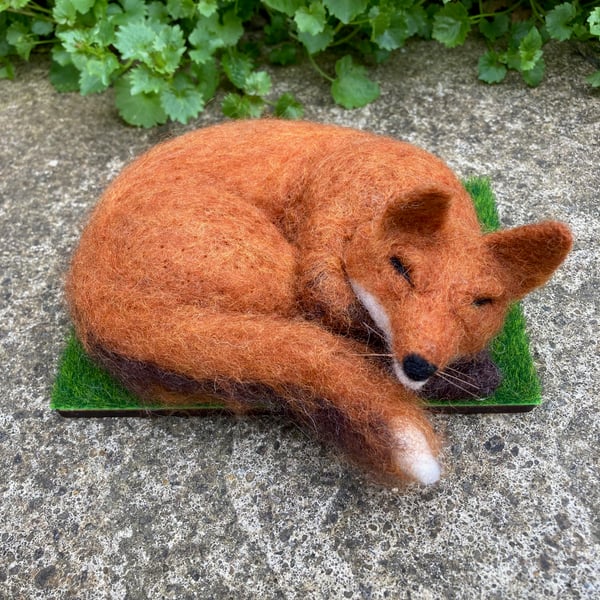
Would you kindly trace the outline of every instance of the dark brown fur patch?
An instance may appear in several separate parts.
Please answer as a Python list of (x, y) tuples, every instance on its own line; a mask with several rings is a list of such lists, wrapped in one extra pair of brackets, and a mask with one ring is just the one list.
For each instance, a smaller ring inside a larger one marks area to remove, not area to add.
[(483, 351), (472, 357), (464, 358), (451, 364), (440, 374), (434, 375), (423, 387), (420, 391), (421, 396), (428, 399), (455, 401), (467, 398), (485, 398), (490, 396), (499, 386), (502, 380), (502, 374), (487, 351)]
[(356, 463), (365, 466), (384, 465), (390, 462), (390, 449), (394, 446), (391, 432), (385, 421), (374, 415), (365, 416), (370, 420), (359, 427), (349, 419), (348, 415), (331, 403), (324, 400), (318, 400), (314, 416), (314, 422), (317, 435), (326, 442), (340, 449)]
[(158, 390), (163, 390), (181, 397), (187, 397), (194, 403), (213, 401), (221, 402), (227, 408), (240, 404), (246, 405), (247, 410), (267, 410), (275, 413), (282, 404), (282, 399), (270, 388), (262, 383), (248, 382), (241, 383), (225, 380), (211, 380), (197, 381), (184, 375), (168, 371), (154, 364), (128, 358), (105, 348), (95, 341), (88, 350), (95, 362), (120, 382), (125, 388), (144, 401), (148, 402), (157, 401), (152, 395)]

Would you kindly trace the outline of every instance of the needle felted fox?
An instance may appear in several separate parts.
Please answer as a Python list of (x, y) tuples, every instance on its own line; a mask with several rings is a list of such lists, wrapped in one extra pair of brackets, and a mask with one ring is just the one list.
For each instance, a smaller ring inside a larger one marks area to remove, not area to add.
[[(439, 444), (416, 395), (429, 379), (453, 361), (478, 354), (501, 327), (508, 304), (546, 282), (571, 248), (571, 236), (566, 225), (550, 221), (482, 235), (470, 198), (455, 175), (440, 160), (412, 145), (356, 130), (304, 122), (258, 121), (228, 123), (196, 131), (156, 146), (125, 169), (104, 194), (84, 232), (67, 277), (67, 296), (76, 330), (87, 351), (139, 396), (173, 405), (214, 394), (236, 413), (266, 406), (286, 412), (379, 473), (428, 484), (439, 480)], [(368, 332), (375, 328), (391, 359), (386, 365), (369, 356)]]

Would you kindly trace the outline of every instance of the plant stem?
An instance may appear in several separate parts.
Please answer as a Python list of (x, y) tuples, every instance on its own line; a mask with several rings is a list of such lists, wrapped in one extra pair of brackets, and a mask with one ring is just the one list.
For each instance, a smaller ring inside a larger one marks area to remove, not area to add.
[(309, 52), (308, 55), (309, 61), (315, 70), (324, 78), (330, 82), (333, 82), (334, 80), (333, 78), (329, 76), (326, 72), (321, 69), (315, 61), (313, 57)]
[(339, 46), (345, 43), (346, 43), (360, 31), (357, 27), (356, 29), (352, 30), (349, 34), (337, 41), (330, 44), (329, 47), (334, 47)]
[(469, 19), (474, 25), (485, 18), (492, 18), (504, 14), (509, 14), (522, 4), (521, 0), (519, 0), (514, 4), (504, 10), (496, 11), (489, 13), (484, 13), (482, 8), (478, 14), (470, 16)]
[(29, 2), (29, 6), (35, 9), (36, 11), (48, 14), (48, 15), (52, 15), (53, 11), (50, 9), (46, 7), (41, 6), (36, 3), (32, 2)]
[(30, 17), (38, 20), (43, 21), (54, 23), (54, 20), (51, 15), (41, 14), (34, 12), (28, 10), (8, 8), (4, 11), (8, 13), (18, 14), (24, 16)]
[(531, 9), (533, 14), (536, 19), (536, 20), (540, 21), (542, 20), (545, 13), (541, 7), (539, 6), (535, 0), (530, 0)]
[(135, 61), (134, 59), (130, 59), (125, 63), (123, 63), (119, 69), (119, 76), (123, 75), (131, 68)]

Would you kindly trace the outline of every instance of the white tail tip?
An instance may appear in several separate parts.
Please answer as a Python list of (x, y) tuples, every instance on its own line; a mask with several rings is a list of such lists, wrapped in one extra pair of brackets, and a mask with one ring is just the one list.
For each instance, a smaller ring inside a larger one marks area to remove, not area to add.
[(395, 437), (397, 444), (397, 449), (395, 453), (395, 462), (402, 471), (421, 484), (426, 485), (432, 485), (439, 481), (441, 474), (441, 469), (440, 465), (434, 456), (425, 437), (422, 432), (415, 428), (410, 426), (402, 425), (395, 430)]
[(408, 469), (411, 475), (420, 483), (424, 485), (433, 485), (439, 481), (441, 474), (441, 467), (435, 458), (430, 455), (424, 455), (416, 458), (412, 465), (412, 468)]

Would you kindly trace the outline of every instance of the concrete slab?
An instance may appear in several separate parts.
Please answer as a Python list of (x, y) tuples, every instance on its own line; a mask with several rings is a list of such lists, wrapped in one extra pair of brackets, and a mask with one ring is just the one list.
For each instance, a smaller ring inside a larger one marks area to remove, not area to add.
[[(600, 594), (597, 389), (600, 382), (598, 334), (600, 141), (600, 98), (582, 80), (592, 69), (567, 45), (547, 49), (548, 76), (538, 89), (529, 89), (515, 77), (495, 88), (478, 83), (475, 74), (480, 49), (473, 42), (449, 53), (430, 43), (416, 43), (376, 70), (384, 91), (379, 102), (349, 113), (331, 104), (326, 85), (306, 66), (276, 72), (278, 91), (292, 90), (306, 105), (308, 118), (370, 129), (405, 138), (443, 156), (461, 176), (488, 175), (493, 180), (505, 226), (551, 217), (569, 221), (577, 237), (575, 250), (553, 282), (525, 302), (534, 352), (543, 379), (545, 404), (527, 415), (437, 416), (434, 421), (445, 436), (445, 479), (434, 489), (391, 490), (378, 487), (290, 424), (272, 417), (250, 420), (214, 415), (199, 419), (118, 419), (66, 420), (48, 410), (51, 383), (69, 324), (61, 299), (62, 276), (87, 214), (105, 185), (129, 159), (154, 143), (185, 128), (172, 125), (149, 131), (130, 129), (118, 120), (110, 94), (86, 98), (56, 94), (47, 81), (43, 61), (21, 66), (15, 82), (0, 81), (0, 222), (1, 248), (0, 357), (2, 361), (0, 409), (0, 598), (421, 598), (597, 598)], [(192, 128), (221, 120), (218, 107), (213, 103)]]

